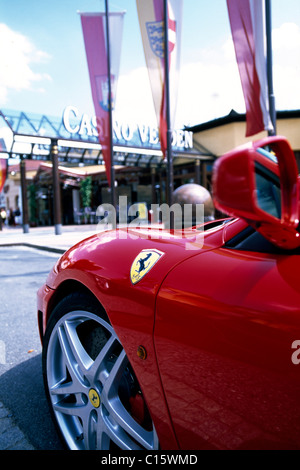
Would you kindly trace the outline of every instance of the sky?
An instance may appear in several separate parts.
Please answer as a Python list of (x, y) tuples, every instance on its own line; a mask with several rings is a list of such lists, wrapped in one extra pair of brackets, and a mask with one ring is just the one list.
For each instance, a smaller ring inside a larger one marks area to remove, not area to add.
[[(104, 0), (0, 0), (0, 108), (29, 113), (45, 114), (49, 116), (60, 117), (67, 106), (75, 106), (81, 115), (85, 113), (92, 116), (94, 112), (79, 12), (89, 12), (104, 11)], [(225, 116), (233, 109), (244, 114), (245, 106), (231, 36), (226, 0), (183, 0), (180, 84), (177, 99), (176, 127), (195, 125)], [(121, 60), (114, 119), (121, 122), (151, 125), (156, 122), (140, 31), (135, 0), (109, 0), (109, 11), (125, 11)], [(300, 0), (271, 0), (272, 8), (274, 90), (277, 110), (300, 109)]]

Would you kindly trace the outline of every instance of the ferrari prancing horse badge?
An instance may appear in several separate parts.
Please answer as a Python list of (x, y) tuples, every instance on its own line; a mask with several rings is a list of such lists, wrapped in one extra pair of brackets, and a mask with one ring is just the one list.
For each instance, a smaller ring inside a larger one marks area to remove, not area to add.
[(150, 250), (142, 250), (137, 256), (133, 262), (131, 267), (130, 274), (131, 283), (135, 284), (141, 280), (151, 269), (161, 257), (164, 253), (158, 250), (152, 249)]

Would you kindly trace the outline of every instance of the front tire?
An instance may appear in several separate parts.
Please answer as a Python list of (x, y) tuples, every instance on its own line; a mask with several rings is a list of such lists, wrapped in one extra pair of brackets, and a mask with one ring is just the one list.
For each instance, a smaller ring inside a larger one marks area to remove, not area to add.
[(96, 300), (80, 293), (74, 293), (63, 299), (54, 309), (46, 330), (43, 348), (43, 373), (45, 389), (52, 416), (60, 434), (69, 449), (80, 450), (97, 449), (108, 450), (115, 449), (134, 450), (138, 449), (155, 450), (159, 448), (157, 436), (137, 380), (123, 348), (105, 313)]

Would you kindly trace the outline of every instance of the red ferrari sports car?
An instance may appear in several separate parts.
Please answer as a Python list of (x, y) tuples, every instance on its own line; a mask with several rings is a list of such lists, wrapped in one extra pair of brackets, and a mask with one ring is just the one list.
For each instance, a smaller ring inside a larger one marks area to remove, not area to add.
[(38, 319), (43, 348), (43, 372), (46, 393), (57, 429), (69, 449), (142, 449), (147, 450), (172, 449), (298, 449), (300, 445), (300, 299), (299, 258), (300, 254), (298, 172), (294, 155), (288, 142), (282, 137), (270, 137), (263, 140), (234, 150), (218, 159), (214, 167), (213, 188), (215, 206), (230, 217), (183, 230), (162, 231), (152, 228), (126, 228), (96, 234), (67, 251), (56, 264), (38, 293)]

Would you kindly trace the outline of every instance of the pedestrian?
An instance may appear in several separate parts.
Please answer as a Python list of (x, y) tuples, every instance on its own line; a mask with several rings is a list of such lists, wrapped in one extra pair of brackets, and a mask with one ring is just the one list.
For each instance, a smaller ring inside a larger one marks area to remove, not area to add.
[(21, 212), (18, 206), (17, 208), (14, 212), (15, 220), (15, 225), (20, 225), (21, 221), (20, 222), (21, 217), (19, 216), (21, 216)]
[(10, 208), (9, 213), (8, 224), (11, 226), (15, 226), (15, 220), (14, 213), (13, 209)]

